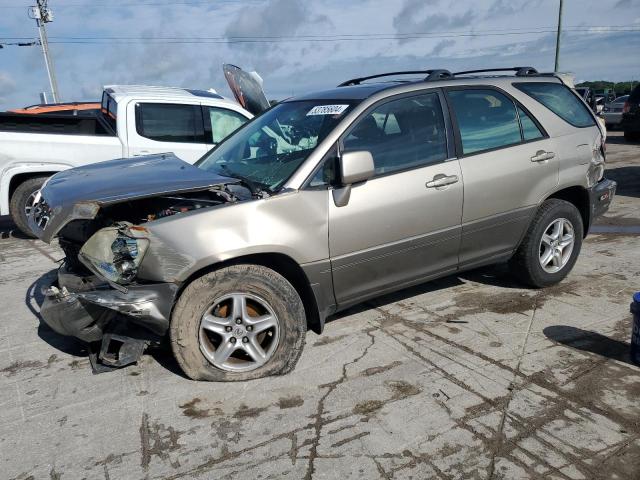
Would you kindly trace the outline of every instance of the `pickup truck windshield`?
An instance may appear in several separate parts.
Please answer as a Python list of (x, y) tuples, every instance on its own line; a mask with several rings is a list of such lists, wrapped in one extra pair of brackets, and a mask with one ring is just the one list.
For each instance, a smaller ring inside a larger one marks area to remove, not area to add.
[(277, 105), (247, 124), (229, 137), (197, 162), (195, 166), (228, 177), (240, 178), (268, 191), (278, 190), (355, 104), (351, 101), (301, 101), (285, 102)]

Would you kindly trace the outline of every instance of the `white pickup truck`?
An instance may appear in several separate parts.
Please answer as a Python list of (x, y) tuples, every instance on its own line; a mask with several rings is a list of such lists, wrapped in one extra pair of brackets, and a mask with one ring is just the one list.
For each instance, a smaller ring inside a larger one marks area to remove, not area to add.
[(93, 115), (59, 115), (53, 114), (29, 115), (10, 113), (0, 113), (0, 215), (10, 214), (20, 230), (31, 237), (26, 218), (36, 193), (47, 178), (57, 172), (74, 167), (110, 159), (168, 152), (172, 152), (182, 160), (193, 163), (229, 134), (254, 116), (237, 103), (210, 91), (144, 86), (105, 86), (100, 111)]

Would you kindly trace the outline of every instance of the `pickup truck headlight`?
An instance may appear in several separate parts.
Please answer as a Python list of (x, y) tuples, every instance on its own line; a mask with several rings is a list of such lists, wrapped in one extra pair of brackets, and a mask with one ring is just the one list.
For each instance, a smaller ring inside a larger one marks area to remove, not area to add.
[(79, 258), (82, 263), (93, 272), (109, 281), (121, 284), (128, 284), (136, 277), (138, 268), (149, 245), (149, 240), (145, 238), (140, 238), (133, 236), (126, 225), (117, 226), (104, 228), (95, 233), (82, 247), (79, 253)]

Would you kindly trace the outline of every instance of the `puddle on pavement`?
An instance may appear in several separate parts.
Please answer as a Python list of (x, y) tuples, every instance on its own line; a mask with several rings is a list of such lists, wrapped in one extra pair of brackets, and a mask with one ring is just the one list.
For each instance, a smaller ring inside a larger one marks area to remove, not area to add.
[(595, 225), (591, 227), (590, 232), (595, 234), (599, 233), (606, 234), (614, 233), (623, 234), (640, 234), (640, 225)]

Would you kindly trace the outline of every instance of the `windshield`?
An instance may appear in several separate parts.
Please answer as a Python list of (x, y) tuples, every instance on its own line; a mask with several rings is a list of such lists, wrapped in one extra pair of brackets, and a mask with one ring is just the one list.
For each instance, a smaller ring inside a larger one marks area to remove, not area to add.
[(253, 120), (237, 131), (199, 160), (196, 164), (199, 168), (224, 176), (238, 178), (263, 190), (272, 191), (278, 190), (309, 156), (320, 142), (326, 137), (353, 106), (355, 102), (340, 100), (338, 101), (302, 101), (286, 102), (279, 104)]

